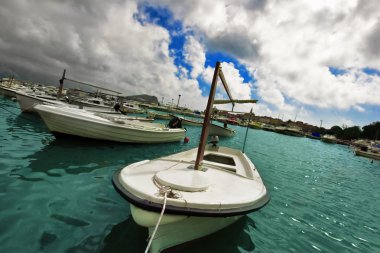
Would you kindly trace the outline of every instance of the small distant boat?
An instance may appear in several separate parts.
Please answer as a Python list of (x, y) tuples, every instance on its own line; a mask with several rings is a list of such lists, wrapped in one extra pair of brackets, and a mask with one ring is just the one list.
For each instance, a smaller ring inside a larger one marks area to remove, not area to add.
[(250, 128), (257, 129), (262, 129), (262, 124), (258, 122), (250, 122), (249, 125)]
[(321, 137), (321, 141), (328, 143), (333, 143), (334, 145), (337, 141), (337, 138), (333, 135), (324, 135)]
[(139, 143), (160, 143), (180, 141), (185, 137), (186, 130), (181, 128), (172, 129), (168, 128), (161, 124), (156, 123), (144, 122), (116, 117), (110, 117), (110, 115), (103, 116), (80, 109), (65, 107), (59, 107), (51, 105), (36, 105), (35, 109), (39, 114), (52, 133), (56, 135), (70, 135), (79, 137), (118, 142)]
[[(216, 139), (206, 146), (207, 135), (211, 114), (213, 95), (215, 93), (218, 76), (222, 76), (219, 61), (215, 70), (201, 136), (201, 140), (197, 148), (152, 160), (146, 160), (131, 164), (116, 172), (113, 178), (113, 184), (116, 190), (130, 203), (131, 213), (135, 222), (141, 226), (148, 228), (150, 239), (147, 246), (151, 253), (157, 253), (170, 247), (202, 237), (215, 232), (235, 222), (245, 214), (255, 211), (266, 205), (270, 198), (266, 188), (255, 166), (247, 156), (239, 150), (225, 147), (219, 147)], [(226, 83), (223, 87), (228, 87)]]
[(287, 135), (298, 137), (304, 137), (304, 135), (301, 129), (294, 127), (276, 127), (276, 129), (275, 131), (282, 134)]
[(168, 120), (172, 117), (169, 114), (165, 113), (161, 113), (149, 111), (147, 113), (148, 117), (150, 117), (156, 119), (161, 119)]
[(275, 132), (276, 127), (272, 125), (267, 124), (263, 124), (262, 127), (263, 130), (268, 131)]
[(187, 118), (179, 117), (183, 125), (195, 126), (199, 126), (202, 127), (203, 125), (203, 119), (202, 121), (192, 120)]
[(83, 107), (93, 107), (97, 108), (108, 109), (112, 110), (113, 108), (114, 107), (105, 104), (103, 99), (99, 97), (87, 97), (89, 98), (79, 99), (72, 99), (70, 100), (70, 104), (78, 105), (80, 108)]
[(321, 137), (320, 133), (316, 132), (312, 132), (311, 134), (307, 134), (306, 137), (308, 138), (315, 139), (319, 139), (317, 140), (321, 139)]
[[(227, 127), (226, 124), (224, 127), (211, 123), (209, 127), (209, 135), (214, 135), (222, 137), (230, 137), (234, 135), (235, 134), (235, 130)], [(187, 118), (179, 117), (181, 121), (182, 125), (199, 126), (203, 126), (203, 121), (201, 122), (202, 121), (191, 120)]]
[(356, 155), (365, 157), (377, 160), (380, 160), (380, 149), (379, 147), (365, 146), (361, 146), (360, 148), (356, 148), (355, 151), (355, 153)]
[(15, 97), (15, 94), (17, 90), (12, 88), (1, 85), (0, 86), (0, 94), (3, 94), (4, 96), (11, 97)]
[(121, 112), (128, 113), (137, 114), (141, 114), (145, 113), (145, 110), (144, 110), (137, 105), (138, 104), (132, 103), (125, 103), (127, 102), (123, 103), (120, 109)]

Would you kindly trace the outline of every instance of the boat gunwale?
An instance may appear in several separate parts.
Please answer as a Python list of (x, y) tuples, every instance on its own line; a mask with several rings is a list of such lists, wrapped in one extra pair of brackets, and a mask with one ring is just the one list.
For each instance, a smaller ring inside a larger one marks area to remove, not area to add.
[[(187, 208), (168, 205), (166, 205), (165, 210), (165, 214), (171, 214), (191, 216), (204, 217), (227, 217), (247, 214), (258, 210), (262, 208), (268, 204), (270, 200), (270, 195), (268, 191), (264, 198), (260, 199), (257, 203), (256, 201), (253, 208), (252, 206), (224, 209), (208, 209), (185, 207)], [(136, 196), (125, 189), (119, 181), (119, 176), (123, 168), (115, 172), (112, 179), (112, 182), (117, 192), (126, 200), (131, 204), (148, 211), (159, 212), (162, 210), (162, 204), (142, 199)], [(262, 204), (257, 207), (258, 202)]]

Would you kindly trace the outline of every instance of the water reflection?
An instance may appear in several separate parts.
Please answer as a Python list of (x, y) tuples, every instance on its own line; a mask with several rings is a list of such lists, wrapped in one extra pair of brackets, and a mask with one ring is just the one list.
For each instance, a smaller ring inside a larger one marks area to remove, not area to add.
[[(204, 252), (239, 253), (243, 251), (246, 252), (254, 252), (255, 246), (249, 234), (251, 228), (253, 229), (255, 225), (254, 221), (247, 216), (243, 216), (241, 219), (229, 226), (217, 232), (205, 237), (165, 250), (165, 252), (178, 252), (185, 253)], [(105, 238), (100, 252), (102, 253), (119, 252), (121, 248), (125, 252), (143, 252), (147, 246), (148, 230), (145, 228), (141, 227), (134, 222), (130, 215), (128, 219), (114, 226), (109, 234)]]
[(53, 171), (59, 169), (63, 170), (68, 174), (73, 174), (88, 173), (96, 169), (107, 167), (111, 165), (129, 163), (130, 158), (126, 150), (131, 148), (131, 145), (105, 144), (101, 142), (66, 139), (54, 139), (40, 150), (30, 155), (26, 158), (30, 162), (29, 166), (33, 172), (43, 172), (51, 176), (59, 176), (60, 174)]
[(16, 128), (28, 131), (32, 130), (37, 133), (45, 132), (48, 133), (49, 131), (47, 127), (39, 116), (38, 114), (30, 113), (21, 113), (15, 117), (9, 117), (7, 120), (8, 125), (13, 127)]
[(144, 252), (147, 244), (148, 230), (136, 224), (130, 215), (126, 220), (112, 227), (111, 232), (104, 238), (100, 252), (101, 253), (118, 253), (122, 251), (125, 252)]

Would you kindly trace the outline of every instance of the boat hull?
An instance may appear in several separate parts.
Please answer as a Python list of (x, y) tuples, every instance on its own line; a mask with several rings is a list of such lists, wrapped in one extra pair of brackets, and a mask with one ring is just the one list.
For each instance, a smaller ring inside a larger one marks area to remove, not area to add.
[(288, 130), (286, 130), (281, 133), (283, 134), (296, 137), (304, 137), (304, 135), (300, 132), (292, 131)]
[(37, 110), (40, 115), (51, 132), (61, 134), (63, 134), (93, 139), (110, 141), (132, 143), (154, 143), (173, 142), (182, 140), (185, 135), (185, 130), (181, 129), (169, 129), (166, 131), (148, 131), (143, 129), (129, 128), (124, 125), (110, 122), (97, 122), (95, 123), (83, 117), (75, 117), (71, 115), (66, 115), (42, 109), (39, 106)]
[(380, 153), (376, 153), (365, 151), (360, 150), (356, 150), (355, 153), (357, 156), (361, 156), (377, 160), (380, 160)]
[[(182, 244), (208, 235), (218, 231), (234, 223), (242, 217), (241, 215), (226, 217), (198, 217), (183, 215), (176, 215), (164, 214), (157, 230), (151, 244), (150, 253), (156, 253), (168, 248)], [(135, 222), (141, 226), (148, 228), (149, 233), (149, 237), (151, 237), (160, 215), (160, 213), (156, 212), (147, 211), (131, 204), (131, 213)]]
[(181, 121), (182, 125), (197, 126), (202, 126), (203, 124), (203, 122), (191, 120), (183, 118), (181, 118)]
[(147, 115), (150, 117), (153, 117), (155, 119), (160, 119), (167, 120), (171, 118), (172, 117), (168, 114), (157, 113), (151, 112), (148, 111)]
[[(233, 129), (227, 128), (214, 124), (210, 124), (209, 127), (209, 135), (215, 135), (225, 137), (230, 137), (234, 135), (235, 133), (235, 131)], [(199, 126), (201, 127), (203, 126), (203, 122), (200, 122), (187, 119), (181, 118), (181, 121), (183, 125), (195, 126)]]
[(4, 96), (11, 97), (15, 97), (15, 95), (16, 91), (14, 89), (1, 86), (0, 87), (0, 94), (3, 94)]
[(63, 105), (67, 105), (67, 104), (61, 101), (45, 99), (30, 95), (18, 92), (17, 91), (16, 96), (17, 100), (19, 104), (21, 111), (24, 112), (36, 113), (38, 112), (34, 109), (35, 105), (40, 104), (48, 104)]
[(321, 138), (321, 141), (327, 143), (331, 144), (335, 144), (336, 142), (336, 140), (327, 138)]
[(230, 137), (234, 135), (235, 133), (235, 131), (229, 128), (224, 128), (224, 127), (213, 124), (210, 124), (209, 127), (209, 135), (213, 135), (225, 137)]

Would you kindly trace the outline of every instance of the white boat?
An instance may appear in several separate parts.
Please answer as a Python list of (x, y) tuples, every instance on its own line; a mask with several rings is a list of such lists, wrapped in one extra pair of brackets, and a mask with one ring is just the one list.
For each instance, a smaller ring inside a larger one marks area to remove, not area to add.
[(304, 137), (304, 135), (302, 131), (302, 129), (295, 127), (290, 127), (288, 126), (284, 127), (280, 126), (275, 128), (275, 131), (282, 134), (287, 135), (298, 137)]
[(35, 109), (39, 114), (51, 132), (56, 135), (69, 135), (86, 138), (118, 142), (139, 143), (159, 143), (179, 141), (185, 137), (185, 130), (181, 128), (173, 129), (168, 128), (161, 124), (137, 121), (103, 114), (103, 116), (99, 114), (90, 112), (85, 110), (67, 107), (62, 107), (50, 105), (40, 105), (35, 105)]
[(321, 141), (328, 143), (333, 143), (334, 145), (337, 141), (337, 138), (333, 135), (326, 135), (328, 134), (324, 135), (321, 137)]
[(103, 99), (99, 97), (88, 97), (90, 98), (78, 99), (70, 100), (70, 103), (76, 105), (77, 105), (81, 108), (82, 107), (93, 107), (97, 108), (113, 110), (113, 107), (105, 104)]
[[(234, 135), (235, 133), (235, 131), (233, 129), (229, 128), (225, 125), (224, 127), (211, 123), (209, 127), (209, 135), (213, 135), (225, 137), (230, 137)], [(202, 122), (200, 121), (191, 120), (187, 118), (179, 117), (181, 121), (182, 125), (198, 126), (202, 126), (203, 124), (203, 120)]]
[[(22, 112), (31, 112), (36, 113), (34, 106), (38, 104), (52, 104), (58, 106), (67, 106), (73, 108), (78, 108), (82, 109), (96, 113), (108, 114), (121, 115), (121, 113), (113, 108), (107, 107), (93, 107), (81, 106), (67, 103), (63, 101), (55, 99), (57, 97), (46, 95), (40, 95), (33, 93), (29, 93), (18, 91), (16, 93), (16, 97)], [(141, 118), (140, 120), (150, 121), (149, 120)], [(129, 119), (137, 119), (136, 117), (132, 117)]]
[(141, 114), (145, 113), (145, 110), (144, 110), (137, 105), (138, 104), (133, 103), (129, 103), (125, 102), (126, 103), (123, 103), (120, 109), (120, 111), (124, 112), (124, 113)]
[(235, 130), (232, 129), (227, 127), (228, 126), (221, 126), (214, 124), (210, 124), (209, 133), (209, 135), (213, 135), (226, 137), (230, 137), (234, 135), (235, 134)]
[(0, 86), (0, 94), (4, 94), (2, 95), (9, 97), (13, 97), (15, 96), (15, 92), (18, 90), (12, 88), (1, 85)]
[(355, 153), (357, 156), (361, 156), (377, 160), (380, 160), (380, 149), (379, 149), (376, 151), (368, 149), (366, 150), (361, 149), (357, 149), (356, 148)]
[(162, 119), (167, 120), (171, 118), (172, 117), (168, 114), (155, 112), (149, 111), (147, 113), (148, 117), (150, 117), (156, 119)]
[(29, 93), (21, 92), (19, 91), (15, 93), (18, 103), (22, 112), (36, 112), (34, 108), (36, 104), (53, 104), (63, 106), (69, 105), (68, 104), (58, 100), (57, 101), (55, 97), (51, 97), (45, 96), (46, 97), (39, 96)]
[(9, 97), (14, 97), (16, 96), (16, 92), (21, 91), (25, 91), (29, 89), (29, 88), (22, 85), (6, 85), (3, 83), (4, 84), (0, 84), (0, 94), (4, 94), (2, 95)]
[(212, 105), (217, 83), (216, 78), (223, 75), (221, 72), (220, 63), (217, 63), (206, 111), (205, 121), (203, 125), (200, 144), (197, 148), (153, 160), (146, 160), (131, 164), (122, 169), (114, 174), (113, 183), (116, 190), (130, 203), (131, 213), (137, 224), (148, 228), (150, 239), (147, 247), (151, 253), (155, 253), (179, 244), (199, 238), (217, 231), (233, 223), (245, 214), (255, 211), (263, 207), (270, 200), (269, 195), (256, 167), (246, 155), (239, 150), (218, 146), (216, 141), (206, 146), (208, 129), (210, 120)]

